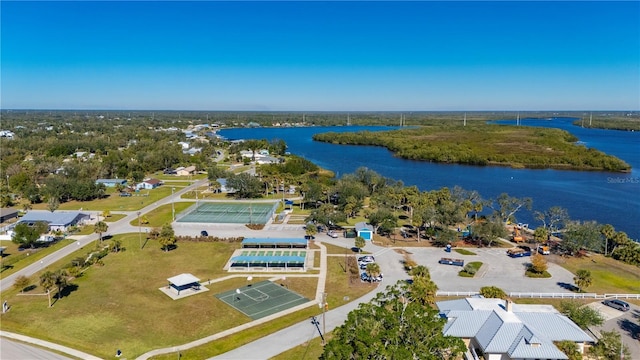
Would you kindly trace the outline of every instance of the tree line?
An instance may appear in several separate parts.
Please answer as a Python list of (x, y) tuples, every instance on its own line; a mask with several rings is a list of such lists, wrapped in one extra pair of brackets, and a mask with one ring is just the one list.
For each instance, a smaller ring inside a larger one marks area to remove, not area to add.
[(338, 133), (332, 132), (313, 135), (313, 140), (339, 144), (384, 146), (396, 155), (405, 159), (476, 165), (503, 165), (515, 167), (616, 171), (621, 172), (630, 171), (630, 166), (622, 160), (594, 149), (575, 144), (577, 138), (566, 131), (558, 129), (473, 123), (467, 126), (448, 124), (381, 132), (370, 132), (366, 131)]

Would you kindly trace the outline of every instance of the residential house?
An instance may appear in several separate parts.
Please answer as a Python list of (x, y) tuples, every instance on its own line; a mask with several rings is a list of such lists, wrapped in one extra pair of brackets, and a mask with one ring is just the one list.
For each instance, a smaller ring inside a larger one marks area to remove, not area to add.
[(154, 189), (164, 184), (163, 183), (163, 182), (157, 179), (147, 179), (142, 182), (138, 183), (135, 188), (136, 188), (136, 190), (146, 189), (147, 190)]
[(373, 233), (374, 229), (373, 226), (364, 222), (360, 222), (355, 224), (355, 228), (357, 236), (359, 236), (363, 238), (363, 239), (367, 241), (371, 241), (373, 238)]
[(18, 217), (18, 210), (14, 208), (0, 208), (0, 223), (3, 223), (7, 221)]
[(566, 316), (560, 313), (552, 305), (525, 305), (515, 304), (509, 300), (481, 298), (468, 298), (462, 299), (443, 301), (436, 303), (442, 317), (448, 320), (443, 330), (443, 334), (461, 338), (468, 347), (466, 358), (471, 359), (501, 360), (568, 359), (568, 357), (554, 345), (554, 341), (571, 341), (576, 343), (579, 350), (583, 354), (586, 344), (593, 343), (593, 339)]
[(115, 184), (120, 184), (126, 187), (127, 181), (126, 179), (97, 179), (95, 184), (103, 184), (107, 187), (114, 187), (117, 185)]
[(194, 166), (190, 166), (186, 167), (180, 167), (176, 169), (176, 175), (180, 176), (184, 176), (193, 175), (196, 173), (196, 167)]
[(22, 217), (18, 223), (23, 223), (32, 224), (38, 222), (44, 222), (48, 223), (50, 231), (61, 231), (65, 232), (72, 226), (85, 224), (84, 223), (90, 219), (90, 215), (77, 211), (56, 211), (52, 212), (45, 210), (31, 210)]
[(220, 184), (220, 187), (216, 190), (214, 190), (214, 192), (223, 193), (232, 193), (236, 191), (234, 189), (227, 186), (227, 179), (225, 178), (219, 178), (215, 180)]

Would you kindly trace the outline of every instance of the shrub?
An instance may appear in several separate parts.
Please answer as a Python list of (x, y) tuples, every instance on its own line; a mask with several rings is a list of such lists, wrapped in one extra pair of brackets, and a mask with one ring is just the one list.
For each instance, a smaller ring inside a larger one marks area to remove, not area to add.
[(30, 281), (29, 278), (23, 275), (21, 275), (16, 278), (14, 282), (14, 288), (18, 289), (21, 293), (23, 292), (26, 287), (30, 285)]
[(486, 298), (496, 298), (505, 299), (507, 298), (507, 294), (500, 288), (493, 286), (485, 286), (480, 289), (480, 294), (484, 296)]
[(470, 263), (469, 263), (465, 265), (464, 270), (467, 273), (471, 275), (475, 275), (477, 271), (477, 269)]

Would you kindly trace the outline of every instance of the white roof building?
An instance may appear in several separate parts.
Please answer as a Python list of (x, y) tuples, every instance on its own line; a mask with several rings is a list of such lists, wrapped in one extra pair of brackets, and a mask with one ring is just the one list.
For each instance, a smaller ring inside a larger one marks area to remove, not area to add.
[(554, 345), (554, 341), (570, 340), (576, 343), (580, 351), (584, 352), (584, 344), (595, 341), (567, 317), (560, 313), (550, 305), (521, 305), (499, 299), (473, 298), (455, 300), (436, 302), (442, 317), (446, 317), (448, 321), (443, 330), (443, 334), (462, 338), (468, 346), (470, 359), (478, 359), (478, 353), (484, 354), (484, 358), (488, 360), (522, 359), (568, 359), (568, 357)]

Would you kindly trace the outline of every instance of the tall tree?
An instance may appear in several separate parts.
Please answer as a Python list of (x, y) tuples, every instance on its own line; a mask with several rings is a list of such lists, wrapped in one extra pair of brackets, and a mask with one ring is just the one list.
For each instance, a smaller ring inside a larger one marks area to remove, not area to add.
[(583, 291), (592, 284), (592, 278), (591, 273), (589, 270), (581, 269), (576, 271), (576, 275), (573, 280), (574, 280), (574, 282), (581, 292), (585, 292)]
[(567, 316), (575, 323), (583, 329), (586, 329), (591, 326), (598, 326), (603, 324), (604, 318), (600, 315), (599, 311), (587, 306), (583, 306), (580, 302), (573, 300), (568, 301), (561, 301), (560, 306), (560, 312)]
[(595, 345), (590, 348), (590, 354), (594, 355), (599, 360), (627, 359), (631, 359), (631, 353), (627, 345), (622, 342), (622, 338), (620, 333), (616, 331), (601, 331), (601, 337)]
[(317, 234), (318, 230), (318, 229), (316, 225), (312, 223), (308, 223), (305, 228), (305, 232), (307, 236), (311, 239), (313, 238), (313, 236)]
[(57, 271), (54, 274), (54, 281), (55, 285), (57, 288), (57, 296), (58, 300), (61, 298), (62, 292), (68, 285), (69, 283), (69, 275), (66, 270), (62, 269)]
[(240, 174), (227, 177), (227, 186), (235, 190), (234, 196), (238, 198), (256, 198), (261, 196), (262, 192), (262, 183), (255, 177), (247, 173), (240, 173)]
[(573, 222), (569, 223), (566, 229), (563, 233), (563, 241), (559, 244), (566, 252), (574, 254), (583, 249), (599, 252), (603, 251), (605, 244), (604, 236), (599, 231), (600, 227), (596, 222), (590, 221), (584, 222)]
[(507, 193), (501, 193), (495, 201), (497, 202), (497, 206), (492, 203), (491, 202), (490, 206), (504, 223), (510, 222), (515, 222), (516, 220), (515, 214), (519, 211), (523, 209), (530, 210), (532, 205), (532, 198), (518, 198), (509, 196)]
[(174, 230), (170, 224), (164, 224), (162, 227), (158, 236), (158, 240), (162, 247), (164, 251), (168, 252), (170, 247), (176, 243), (177, 241)]
[(21, 222), (15, 226), (12, 241), (24, 247), (29, 247), (33, 248), (36, 242), (43, 233), (47, 232), (48, 228), (48, 224), (44, 222), (37, 222), (32, 226), (30, 226), (26, 223)]
[(358, 250), (360, 252), (363, 247), (364, 247), (366, 243), (365, 239), (360, 236), (357, 236), (355, 239), (355, 246)]
[(543, 212), (535, 211), (535, 218), (543, 223), (543, 227), (547, 229), (551, 233), (555, 232), (563, 228), (565, 224), (569, 221), (568, 211), (564, 208), (558, 206), (554, 206)]
[(95, 223), (94, 228), (94, 233), (100, 234), (99, 235), (99, 241), (102, 241), (103, 239), (102, 234), (108, 231), (108, 226), (106, 222), (102, 221), (99, 221)]
[(53, 289), (56, 285), (56, 278), (54, 273), (50, 271), (47, 271), (41, 275), (40, 278), (40, 285), (45, 291), (48, 297), (49, 308), (50, 307), (52, 306), (51, 299), (51, 293), (50, 295), (51, 289)]
[(411, 291), (406, 284), (399, 283), (388, 287), (385, 292), (379, 294), (368, 303), (361, 303), (357, 309), (350, 312), (344, 324), (334, 330), (334, 336), (325, 346), (320, 359), (326, 360), (331, 359), (447, 359), (455, 358), (465, 350), (465, 344), (461, 339), (443, 335), (443, 329), (447, 319), (438, 316), (438, 311), (429, 306), (423, 306), (420, 302), (412, 300)]
[(49, 199), (47, 205), (47, 209), (51, 212), (53, 212), (58, 209), (58, 208), (60, 204), (59, 199), (56, 197), (49, 197)]

